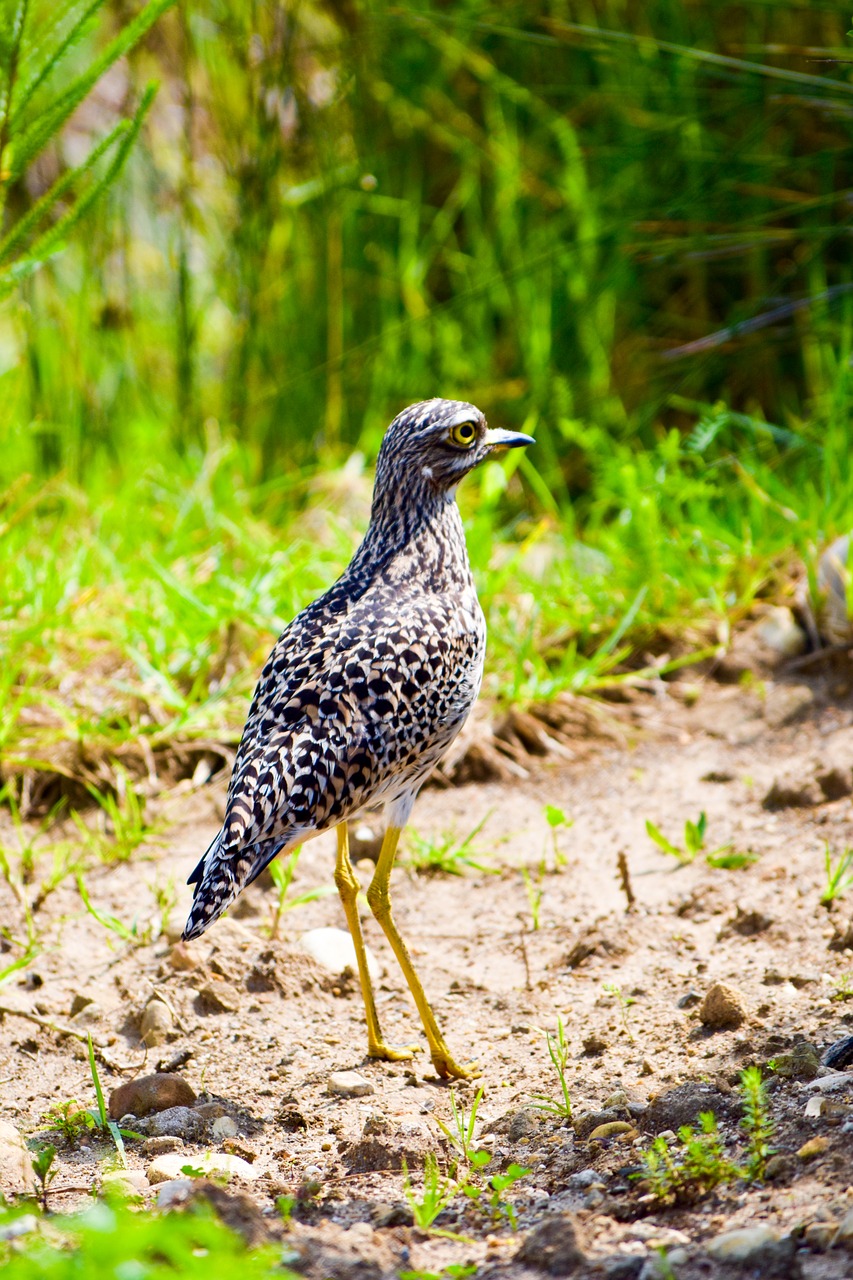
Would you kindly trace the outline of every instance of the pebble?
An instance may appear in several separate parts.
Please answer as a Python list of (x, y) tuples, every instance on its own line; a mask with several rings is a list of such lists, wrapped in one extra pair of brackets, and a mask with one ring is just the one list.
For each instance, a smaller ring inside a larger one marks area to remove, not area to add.
[(216, 1119), (212, 1125), (212, 1132), (213, 1136), (216, 1140), (221, 1141), (236, 1137), (239, 1131), (238, 1126), (234, 1120), (227, 1114)]
[(139, 1199), (148, 1189), (150, 1184), (144, 1173), (140, 1170), (120, 1169), (103, 1174), (101, 1181), (101, 1190), (108, 1195), (112, 1193), (128, 1199)]
[(845, 1216), (839, 1225), (838, 1230), (833, 1240), (833, 1246), (846, 1249), (849, 1253), (853, 1254), (853, 1208)]
[(165, 1003), (157, 997), (153, 997), (147, 1004), (144, 1010), (140, 1025), (140, 1033), (143, 1043), (149, 1048), (165, 1043), (173, 1028), (173, 1017), (171, 1011)]
[(846, 1072), (831, 1072), (808, 1083), (806, 1087), (810, 1090), (828, 1093), (839, 1091), (853, 1084), (853, 1075)]
[(208, 1122), (193, 1109), (188, 1107), (173, 1107), (164, 1111), (155, 1113), (145, 1120), (144, 1125), (145, 1132), (151, 1137), (164, 1136), (173, 1136), (188, 1141), (202, 1141), (207, 1137), (209, 1130)]
[(739, 1026), (747, 1019), (747, 1012), (744, 999), (738, 990), (723, 983), (715, 983), (708, 990), (699, 1008), (699, 1017), (703, 1025), (715, 1029)]
[(186, 1201), (193, 1186), (193, 1178), (181, 1177), (183, 1178), (171, 1178), (158, 1184), (159, 1188), (157, 1195), (157, 1207), (162, 1210), (169, 1209)]
[(827, 1107), (826, 1098), (816, 1095), (809, 1099), (804, 1112), (804, 1118), (818, 1118), (823, 1114)]
[(609, 1139), (620, 1135), (629, 1134), (637, 1136), (637, 1132), (633, 1125), (624, 1121), (612, 1121), (597, 1126), (589, 1135), (589, 1140), (593, 1141)]
[(241, 998), (239, 993), (233, 985), (224, 980), (215, 981), (211, 980), (203, 985), (198, 991), (198, 999), (206, 1010), (218, 1013), (238, 1011), (241, 1005)]
[(826, 1066), (834, 1070), (841, 1070), (853, 1064), (853, 1035), (848, 1035), (837, 1041), (825, 1050), (823, 1061)]
[(141, 1145), (141, 1153), (153, 1157), (181, 1150), (183, 1146), (181, 1139), (171, 1135), (162, 1135), (154, 1137), (148, 1137)]
[(808, 1160), (822, 1154), (828, 1149), (829, 1141), (827, 1137), (823, 1136), (815, 1136), (802, 1145), (796, 1153), (798, 1157), (803, 1160)]
[(806, 1227), (803, 1238), (806, 1245), (814, 1252), (823, 1252), (831, 1246), (838, 1229), (838, 1222), (830, 1219), (829, 1221), (813, 1222)]
[(593, 1112), (581, 1112), (572, 1120), (572, 1126), (575, 1133), (580, 1140), (588, 1140), (596, 1129), (614, 1122), (624, 1121), (625, 1109), (621, 1107), (613, 1107)]
[(227, 1114), (225, 1107), (220, 1103), (216, 1101), (209, 1101), (196, 1104), (195, 1109), (198, 1115), (202, 1116), (206, 1120), (213, 1121)]
[(708, 1253), (719, 1262), (740, 1265), (746, 1264), (760, 1270), (759, 1274), (775, 1275), (774, 1264), (778, 1264), (787, 1258), (792, 1258), (795, 1252), (795, 1244), (790, 1236), (780, 1238), (775, 1231), (768, 1227), (757, 1226), (733, 1230), (714, 1237), (705, 1246)]
[(140, 1077), (118, 1087), (109, 1094), (109, 1114), (112, 1119), (118, 1119), (127, 1114), (142, 1117), (178, 1106), (191, 1106), (196, 1100), (196, 1093), (182, 1076), (171, 1073), (157, 1073)]
[(772, 1062), (772, 1069), (775, 1075), (784, 1079), (803, 1080), (812, 1080), (817, 1076), (820, 1069), (820, 1056), (815, 1046), (806, 1042), (801, 1042), (793, 1047), (790, 1052), (781, 1053), (774, 1056)]
[(791, 609), (784, 606), (770, 607), (753, 629), (755, 634), (762, 643), (779, 655), (786, 658), (793, 657), (804, 652), (807, 644), (807, 637), (797, 622)]
[(35, 1182), (30, 1155), (23, 1137), (13, 1125), (0, 1119), (0, 1193), (8, 1197), (31, 1192), (34, 1188)]
[(190, 971), (196, 968), (198, 964), (198, 958), (191, 951), (185, 942), (181, 941), (175, 943), (171, 948), (169, 955), (169, 963), (172, 968), (177, 971)]
[(586, 1266), (587, 1260), (578, 1242), (575, 1221), (572, 1215), (563, 1213), (550, 1215), (528, 1233), (514, 1256), (514, 1260), (556, 1276), (567, 1276)]
[(252, 1181), (260, 1177), (260, 1171), (240, 1157), (220, 1152), (205, 1152), (198, 1154), (169, 1154), (158, 1157), (145, 1169), (149, 1184), (154, 1185), (181, 1178), (183, 1168), (188, 1166), (210, 1176), (225, 1175), (238, 1176)]
[(604, 1273), (607, 1280), (637, 1280), (644, 1266), (646, 1259), (645, 1254), (621, 1254), (604, 1259)]
[(594, 1186), (603, 1186), (600, 1174), (595, 1170), (590, 1168), (579, 1171), (569, 1176), (568, 1181), (568, 1186), (572, 1189), (579, 1190), (588, 1188)]
[(358, 1097), (371, 1095), (375, 1092), (373, 1084), (357, 1072), (353, 1071), (332, 1072), (328, 1079), (327, 1089), (330, 1094), (345, 1097)]
[[(356, 976), (358, 972), (358, 963), (355, 948), (349, 931), (331, 927), (311, 929), (300, 937), (299, 944), (320, 966), (336, 976), (341, 976), (347, 968)], [(372, 979), (377, 982), (381, 976), (381, 966), (369, 947), (365, 947), (367, 958), (368, 970)]]
[(38, 1228), (40, 1222), (34, 1214), (26, 1214), (0, 1225), (0, 1241), (4, 1242), (19, 1238), (30, 1233)]

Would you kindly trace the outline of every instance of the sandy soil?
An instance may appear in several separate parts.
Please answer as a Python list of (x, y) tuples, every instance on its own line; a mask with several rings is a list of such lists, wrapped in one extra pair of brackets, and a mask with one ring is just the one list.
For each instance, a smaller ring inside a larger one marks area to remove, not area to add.
[[(435, 1119), (451, 1120), (450, 1092), (422, 1055), (411, 1064), (368, 1062), (359, 984), (327, 973), (298, 946), (306, 930), (345, 923), (335, 894), (285, 912), (277, 939), (268, 936), (275, 889), (255, 887), (237, 912), (188, 949), (172, 950), (190, 899), (183, 881), (219, 825), (225, 775), (194, 791), (186, 784), (159, 805), (159, 831), (130, 862), (93, 871), (85, 880), (95, 908), (160, 935), (143, 946), (124, 943), (85, 911), (72, 880), (57, 890), (38, 916), (47, 944), (31, 970), (0, 993), (0, 1004), (94, 1037), (104, 1048), (101, 1071), (105, 1087), (175, 1063), (194, 1090), (235, 1120), (237, 1133), (183, 1144), (187, 1159), (224, 1148), (249, 1160), (254, 1178), (228, 1186), (247, 1194), (272, 1226), (277, 1196), (298, 1196), (290, 1237), (299, 1265), (311, 1275), (370, 1276), (475, 1264), (483, 1275), (522, 1275), (540, 1265), (557, 1274), (651, 1276), (662, 1245), (677, 1276), (728, 1274), (703, 1251), (708, 1240), (733, 1227), (764, 1225), (794, 1240), (794, 1253), (748, 1273), (837, 1277), (853, 1275), (851, 1254), (829, 1245), (834, 1227), (853, 1207), (853, 1077), (824, 1095), (815, 1081), (774, 1077), (770, 1092), (779, 1158), (764, 1183), (726, 1185), (690, 1204), (660, 1207), (629, 1174), (656, 1131), (672, 1129), (713, 1106), (732, 1153), (740, 1150), (736, 1085), (743, 1066), (777, 1061), (800, 1040), (823, 1050), (853, 1032), (853, 888), (831, 910), (821, 904), (824, 843), (837, 855), (853, 840), (853, 695), (846, 671), (815, 666), (782, 678), (732, 686), (688, 682), (651, 689), (607, 710), (607, 734), (575, 743), (574, 759), (536, 761), (518, 781), (425, 790), (416, 807), (413, 826), (425, 837), (451, 831), (461, 840), (484, 817), (473, 855), (496, 872), (416, 876), (402, 861), (391, 882), (396, 915), (453, 1052), (482, 1068), (478, 1134), (494, 1157), (488, 1173), (516, 1161), (531, 1171), (508, 1192), (518, 1223), (456, 1199), (435, 1224), (459, 1237), (428, 1235), (412, 1227), (402, 1196), (401, 1156), (419, 1176), (426, 1151), (437, 1152), (445, 1168), (452, 1155)], [(43, 1130), (46, 1110), (64, 1099), (94, 1100), (82, 1041), (7, 1012), (0, 1022), (1, 1113), (27, 1135)], [(377, 925), (365, 912), (365, 935), (383, 970), (378, 990), (380, 1016), (390, 1042), (424, 1041), (413, 1003)], [(707, 842), (756, 855), (744, 869), (676, 865), (644, 832), (649, 818), (675, 843), (701, 810), (707, 814)], [(100, 1175), (109, 1146), (94, 1138), (76, 1146), (58, 1139), (61, 1167), (52, 1202), (70, 1209)], [(533, 1107), (534, 1094), (560, 1095), (543, 1034), (565, 1023), (575, 1127)], [(701, 1025), (698, 1001), (716, 981), (735, 987), (745, 1011), (742, 1024), (718, 1031)], [(324, 836), (304, 848), (291, 893), (331, 882), (335, 839)], [(578, 1255), (563, 1262), (524, 1240), (552, 1220), (577, 1235)], [(141, 1015), (154, 993), (168, 1003), (166, 1041), (146, 1051), (140, 1040)], [(329, 1094), (330, 1073), (354, 1069), (373, 1087), (365, 1097)], [(631, 1128), (611, 1138), (589, 1140), (590, 1120), (607, 1104)], [(562, 807), (574, 824), (558, 833), (558, 865), (544, 806)], [(177, 897), (162, 934), (153, 888), (172, 884)], [(131, 1169), (148, 1170), (158, 1143), (127, 1145)], [(534, 931), (523, 867), (542, 894), (538, 929)], [(630, 909), (617, 873), (618, 854), (625, 854), (634, 902)], [(19, 928), (17, 903), (5, 897), (0, 916)], [(805, 1117), (810, 1097), (826, 1097), (823, 1115)], [(461, 1085), (455, 1097), (468, 1110), (477, 1087)], [(138, 1178), (146, 1202), (160, 1190)]]

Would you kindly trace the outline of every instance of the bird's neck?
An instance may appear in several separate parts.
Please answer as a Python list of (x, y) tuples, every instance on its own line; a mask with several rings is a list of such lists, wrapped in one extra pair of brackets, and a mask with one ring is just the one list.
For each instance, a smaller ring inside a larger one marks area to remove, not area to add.
[(473, 585), (462, 523), (454, 492), (439, 492), (425, 485), (424, 491), (415, 497), (381, 493), (374, 498), (369, 528), (345, 575), (353, 585), (363, 585), (364, 589), (379, 578), (405, 586), (414, 581), (423, 581), (424, 587), (430, 591), (459, 590)]

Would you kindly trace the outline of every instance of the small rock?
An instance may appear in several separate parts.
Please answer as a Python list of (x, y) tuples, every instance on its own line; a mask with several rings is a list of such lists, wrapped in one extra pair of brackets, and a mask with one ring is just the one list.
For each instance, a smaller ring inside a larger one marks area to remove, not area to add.
[(793, 1046), (791, 1051), (775, 1055), (772, 1059), (772, 1071), (778, 1076), (785, 1079), (800, 1080), (806, 1081), (814, 1079), (817, 1075), (820, 1068), (820, 1056), (815, 1046), (806, 1042), (801, 1042)]
[(111, 1118), (116, 1120), (128, 1113), (138, 1117), (143, 1117), (178, 1106), (185, 1107), (191, 1106), (196, 1100), (196, 1094), (183, 1077), (170, 1073), (157, 1073), (138, 1078), (120, 1086), (111, 1092), (109, 1099), (109, 1113)]
[(158, 1157), (148, 1166), (146, 1173), (149, 1183), (154, 1185), (180, 1178), (184, 1167), (190, 1167), (212, 1177), (223, 1175), (239, 1176), (248, 1180), (256, 1180), (261, 1172), (239, 1157), (221, 1152), (205, 1152), (198, 1154), (169, 1154)]
[[(180, 1177), (158, 1182), (157, 1205), (158, 1209), (167, 1210), (186, 1204), (193, 1185), (193, 1179), (188, 1177)], [(189, 1158), (186, 1163), (190, 1163)]]
[(209, 1121), (213, 1121), (227, 1115), (226, 1108), (219, 1102), (215, 1101), (197, 1102), (194, 1109), (196, 1113), (204, 1119)]
[(568, 1186), (573, 1190), (582, 1190), (590, 1188), (594, 1186), (603, 1187), (601, 1176), (596, 1170), (590, 1168), (577, 1171), (569, 1176), (568, 1181)]
[(83, 1011), (86, 1007), (94, 1003), (94, 997), (85, 993), (79, 992), (74, 994), (70, 1007), (69, 1016), (73, 1018)]
[(4, 1196), (9, 1197), (31, 1193), (35, 1186), (35, 1181), (30, 1153), (22, 1136), (14, 1125), (0, 1119), (0, 1192)]
[(507, 1131), (508, 1140), (515, 1144), (532, 1138), (538, 1135), (540, 1123), (540, 1115), (530, 1108), (522, 1108), (511, 1117)]
[(608, 1108), (592, 1112), (580, 1112), (572, 1119), (572, 1127), (577, 1137), (584, 1141), (590, 1138), (595, 1129), (608, 1124), (625, 1120), (625, 1108)]
[(586, 1036), (582, 1041), (582, 1047), (585, 1056), (600, 1056), (605, 1052), (608, 1047), (608, 1043), (597, 1033), (593, 1032)]
[(853, 1035), (849, 1035), (835, 1042), (825, 1050), (823, 1057), (824, 1065), (835, 1070), (841, 1070), (853, 1064)]
[(515, 1255), (514, 1260), (555, 1276), (569, 1276), (587, 1265), (587, 1259), (578, 1242), (575, 1220), (572, 1215), (563, 1213), (550, 1216), (528, 1233)]
[(834, 926), (834, 931), (833, 936), (828, 944), (828, 949), (834, 951), (842, 952), (849, 949), (853, 951), (853, 917), (846, 924)]
[[(338, 928), (326, 927), (310, 930), (301, 936), (299, 944), (318, 964), (329, 972), (339, 976), (348, 970), (354, 975), (358, 975), (358, 963), (354, 945), (349, 932)], [(369, 947), (365, 947), (370, 977), (377, 982), (381, 976), (381, 966)]]
[(103, 1173), (101, 1180), (101, 1188), (103, 1193), (108, 1196), (112, 1194), (125, 1199), (139, 1200), (149, 1188), (149, 1183), (144, 1173), (140, 1170), (121, 1169)]
[(620, 1254), (603, 1259), (604, 1274), (607, 1280), (637, 1280), (643, 1269), (646, 1259), (645, 1254)]
[(796, 1154), (802, 1160), (810, 1160), (822, 1154), (828, 1149), (829, 1143), (828, 1137), (820, 1136), (815, 1136), (802, 1145), (798, 1150)]
[(625, 1134), (632, 1133), (636, 1135), (636, 1131), (632, 1124), (622, 1121), (613, 1121), (599, 1125), (589, 1134), (589, 1141), (605, 1140)]
[(739, 1104), (735, 1098), (722, 1092), (711, 1085), (700, 1081), (689, 1081), (653, 1098), (647, 1110), (639, 1119), (640, 1126), (647, 1132), (659, 1134), (668, 1130), (675, 1131), (685, 1125), (695, 1126), (702, 1112), (713, 1111), (719, 1121), (734, 1120), (739, 1112)]
[(755, 624), (754, 633), (759, 641), (770, 650), (784, 658), (791, 658), (804, 652), (807, 644), (807, 637), (797, 622), (791, 609), (783, 606), (777, 606), (769, 608), (762, 618)]
[(238, 1126), (234, 1120), (227, 1114), (216, 1119), (212, 1125), (212, 1134), (215, 1139), (221, 1142), (227, 1139), (231, 1139), (236, 1137), (239, 1131)]
[(706, 1251), (720, 1263), (753, 1268), (763, 1279), (773, 1277), (788, 1277), (796, 1273), (791, 1268), (797, 1247), (791, 1236), (780, 1237), (775, 1231), (767, 1227), (756, 1226), (733, 1230), (717, 1236), (705, 1244)]
[(173, 1028), (173, 1017), (171, 1011), (165, 1003), (156, 996), (149, 1000), (144, 1010), (140, 1025), (140, 1032), (141, 1038), (146, 1047), (150, 1048), (166, 1042)]
[(34, 1214), (26, 1214), (0, 1224), (0, 1242), (15, 1240), (29, 1234), (38, 1228), (39, 1220)]
[(713, 1029), (719, 1029), (739, 1026), (747, 1019), (747, 1013), (743, 996), (733, 987), (720, 983), (715, 983), (707, 992), (699, 1009), (699, 1017), (703, 1025)]
[(411, 1208), (400, 1201), (393, 1204), (378, 1203), (373, 1206), (371, 1214), (373, 1224), (377, 1229), (398, 1226), (412, 1226), (414, 1220)]
[(167, 1136), (174, 1136), (190, 1142), (197, 1142), (205, 1140), (209, 1131), (208, 1123), (193, 1109), (188, 1107), (174, 1107), (155, 1113), (139, 1124), (140, 1131), (144, 1130), (150, 1137)]
[(774, 1181), (782, 1179), (795, 1171), (795, 1162), (790, 1155), (780, 1153), (771, 1156), (765, 1165), (765, 1181)]
[(169, 964), (175, 970), (180, 972), (194, 970), (198, 965), (198, 959), (183, 940), (172, 945), (169, 955)]
[(846, 1072), (830, 1071), (829, 1073), (808, 1082), (807, 1087), (811, 1090), (817, 1090), (823, 1093), (831, 1093), (845, 1089), (853, 1083), (853, 1077)]
[(181, 1139), (175, 1136), (163, 1135), (147, 1138), (141, 1145), (142, 1154), (153, 1157), (181, 1150), (183, 1146)]
[(812, 1252), (821, 1253), (830, 1248), (838, 1229), (838, 1223), (833, 1220), (810, 1223), (806, 1228), (803, 1238), (806, 1245)]
[(217, 1013), (238, 1011), (241, 1005), (241, 998), (236, 988), (230, 983), (224, 980), (206, 982), (199, 990), (197, 997), (199, 1003), (204, 1011)]
[(330, 1094), (343, 1097), (358, 1097), (371, 1095), (375, 1092), (373, 1084), (357, 1072), (353, 1071), (333, 1072), (328, 1078), (327, 1089)]
[(850, 1210), (845, 1216), (841, 1222), (832, 1243), (834, 1247), (844, 1248), (848, 1252), (853, 1254), (853, 1210)]
[(101, 1021), (104, 1015), (104, 1011), (100, 1004), (92, 1000), (88, 1000), (70, 1020), (77, 1027), (89, 1028), (97, 1026)]
[(804, 1117), (808, 1119), (814, 1118), (818, 1118), (823, 1114), (827, 1107), (827, 1103), (825, 1098), (821, 1096), (814, 1096), (809, 1099), (804, 1112)]
[(676, 1007), (680, 1009), (691, 1008), (701, 1003), (702, 998), (699, 993), (691, 989), (677, 1000)]

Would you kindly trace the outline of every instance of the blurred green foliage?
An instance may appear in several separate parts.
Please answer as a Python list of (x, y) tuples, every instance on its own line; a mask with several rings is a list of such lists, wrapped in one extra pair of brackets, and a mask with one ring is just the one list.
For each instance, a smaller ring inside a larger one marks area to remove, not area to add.
[[(0, 429), (13, 446), (0, 459), (3, 473), (65, 471), (79, 481), (100, 464), (122, 469), (203, 443), (206, 420), (248, 447), (253, 478), (296, 470), (360, 443), (373, 450), (383, 426), (402, 404), (436, 393), (473, 399), (496, 421), (532, 426), (540, 447), (524, 464), (560, 502), (589, 494), (594, 461), (575, 424), (593, 422), (609, 437), (647, 448), (665, 425), (685, 428), (714, 401), (817, 437), (848, 414), (851, 313), (849, 242), (852, 80), (845, 17), (838, 6), (797, 3), (572, 2), (444, 5), (415, 0), (393, 7), (361, 0), (286, 5), (274, 0), (201, 0), (177, 5), (98, 85), (53, 146), (11, 193), (22, 208), (121, 119), (152, 76), (162, 85), (126, 174), (77, 236), (0, 318)], [(72, 50), (82, 71), (128, 19), (128, 7), (114, 2)]]

